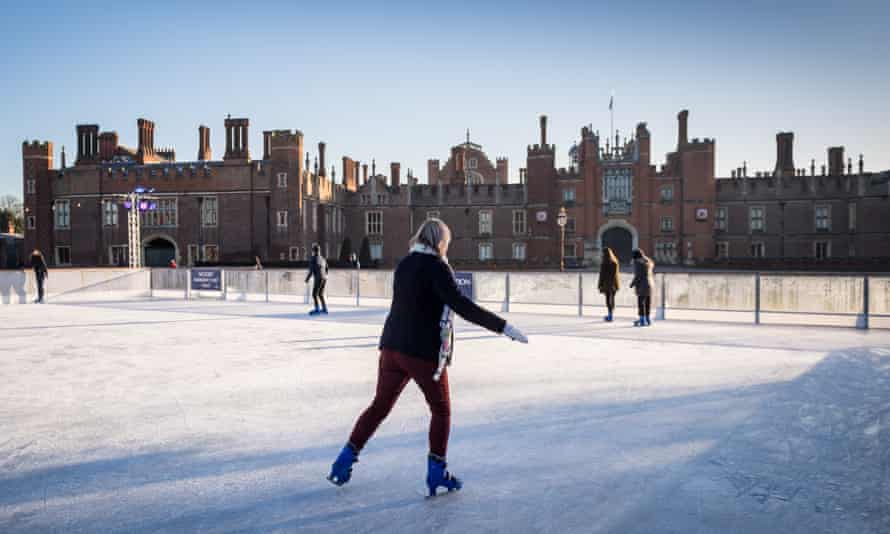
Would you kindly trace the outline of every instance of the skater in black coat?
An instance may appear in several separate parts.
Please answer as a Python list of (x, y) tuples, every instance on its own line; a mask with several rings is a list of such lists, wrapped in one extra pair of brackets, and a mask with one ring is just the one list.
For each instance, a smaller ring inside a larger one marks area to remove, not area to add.
[[(312, 278), (314, 279), (312, 295), (314, 302), (314, 310), (310, 312), (310, 315), (323, 314), (327, 314), (328, 312), (324, 295), (325, 288), (328, 272), (328, 266), (324, 257), (320, 255), (320, 247), (317, 243), (312, 246), (312, 254), (309, 264), (309, 271), (306, 278), (306, 284)], [(321, 302), (321, 307), (318, 306)]]
[(424, 222), (412, 240), (410, 253), (399, 262), (394, 274), (392, 305), (379, 343), (380, 353), (376, 394), (372, 403), (359, 417), (349, 438), (332, 467), (329, 480), (338, 485), (348, 482), (359, 452), (389, 413), (408, 381), (413, 380), (422, 390), (431, 411), (427, 484), (431, 496), (441, 486), (450, 491), (461, 489), (461, 482), (446, 470), (446, 453), (450, 422), (450, 398), (446, 365), (450, 359), (452, 339), (452, 317), (455, 312), (466, 320), (526, 344), (528, 339), (517, 329), (498, 316), (480, 307), (460, 293), (447, 258), (447, 251), (451, 236), (450, 229), (440, 220), (433, 218)]
[(608, 314), (604, 319), (608, 322), (613, 321), (613, 313), (615, 306), (615, 295), (620, 286), (619, 263), (611, 248), (604, 246), (602, 257), (598, 283), (599, 292), (605, 296)]
[(651, 326), (650, 314), (651, 300), (651, 294), (654, 287), (654, 262), (643, 253), (640, 249), (633, 250), (634, 266), (634, 277), (630, 287), (635, 288), (638, 300), (638, 308), (639, 320), (634, 322), (634, 326)]
[(35, 303), (43, 303), (44, 299), (44, 282), (48, 277), (48, 269), (42, 253), (36, 248), (31, 255), (31, 263), (34, 273), (38, 290), (38, 297), (35, 301)]

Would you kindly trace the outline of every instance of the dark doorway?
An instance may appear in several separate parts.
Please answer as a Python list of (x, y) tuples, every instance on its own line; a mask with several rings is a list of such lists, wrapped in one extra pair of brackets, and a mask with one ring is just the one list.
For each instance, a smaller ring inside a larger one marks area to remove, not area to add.
[(627, 265), (632, 259), (633, 237), (630, 231), (621, 227), (614, 227), (604, 231), (602, 239), (602, 247), (610, 247), (618, 258), (621, 265)]
[(144, 265), (147, 267), (165, 267), (169, 266), (170, 261), (175, 258), (175, 247), (172, 242), (164, 238), (158, 237), (146, 243), (144, 250)]

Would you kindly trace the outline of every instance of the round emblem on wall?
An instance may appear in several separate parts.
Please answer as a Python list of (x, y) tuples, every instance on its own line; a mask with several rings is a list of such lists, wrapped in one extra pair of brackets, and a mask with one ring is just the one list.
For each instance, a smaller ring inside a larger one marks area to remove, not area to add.
[(698, 208), (696, 211), (696, 219), (699, 220), (706, 220), (708, 217), (708, 209), (706, 208)]
[(545, 211), (538, 211), (536, 214), (536, 218), (538, 222), (546, 222), (547, 218), (547, 212)]

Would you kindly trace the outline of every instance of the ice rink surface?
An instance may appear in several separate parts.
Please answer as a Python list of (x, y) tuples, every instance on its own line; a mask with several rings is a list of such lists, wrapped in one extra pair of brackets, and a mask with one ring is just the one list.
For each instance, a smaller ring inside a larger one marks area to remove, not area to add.
[(324, 479), (357, 416), (372, 398), (376, 378), (377, 342), (386, 310), (336, 308), (328, 318), (308, 319), (303, 305), (159, 300), (136, 302), (0, 307), (0, 532), (522, 532), (711, 533), (890, 533), (890, 335), (886, 331), (666, 322), (635, 330), (627, 319), (606, 325), (598, 317), (508, 316), (531, 337), (524, 346), (460, 322), (450, 376), (453, 406), (449, 464), (466, 485), (462, 492), (428, 501), (423, 498), (428, 412), (417, 387), (409, 385), (395, 409), (362, 453), (350, 484), (338, 489)]

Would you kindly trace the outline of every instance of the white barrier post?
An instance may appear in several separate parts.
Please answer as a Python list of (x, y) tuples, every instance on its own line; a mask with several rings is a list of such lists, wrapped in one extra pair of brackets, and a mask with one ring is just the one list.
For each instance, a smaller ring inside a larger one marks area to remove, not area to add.
[(661, 321), (665, 320), (666, 314), (666, 273), (661, 273), (661, 287), (660, 304), (656, 311), (656, 320)]
[(186, 279), (184, 295), (185, 300), (190, 300), (190, 296), (191, 274), (191, 269), (187, 269), (186, 272)]
[(508, 271), (505, 275), (505, 294), (504, 307), (503, 311), (506, 313), (510, 313), (510, 274)]
[(866, 274), (863, 279), (863, 296), (862, 313), (857, 318), (856, 329), (869, 329), (869, 278)]
[(265, 298), (265, 302), (269, 303), (269, 273), (268, 271), (264, 271), (264, 278)]
[(760, 324), (761, 298), (761, 276), (758, 271), (755, 275), (755, 324), (758, 325)]
[(222, 290), (221, 300), (226, 301), (227, 299), (227, 288), (226, 271), (223, 269), (220, 270), (220, 275)]
[(580, 271), (578, 274), (578, 316), (583, 318), (583, 283), (582, 274)]

